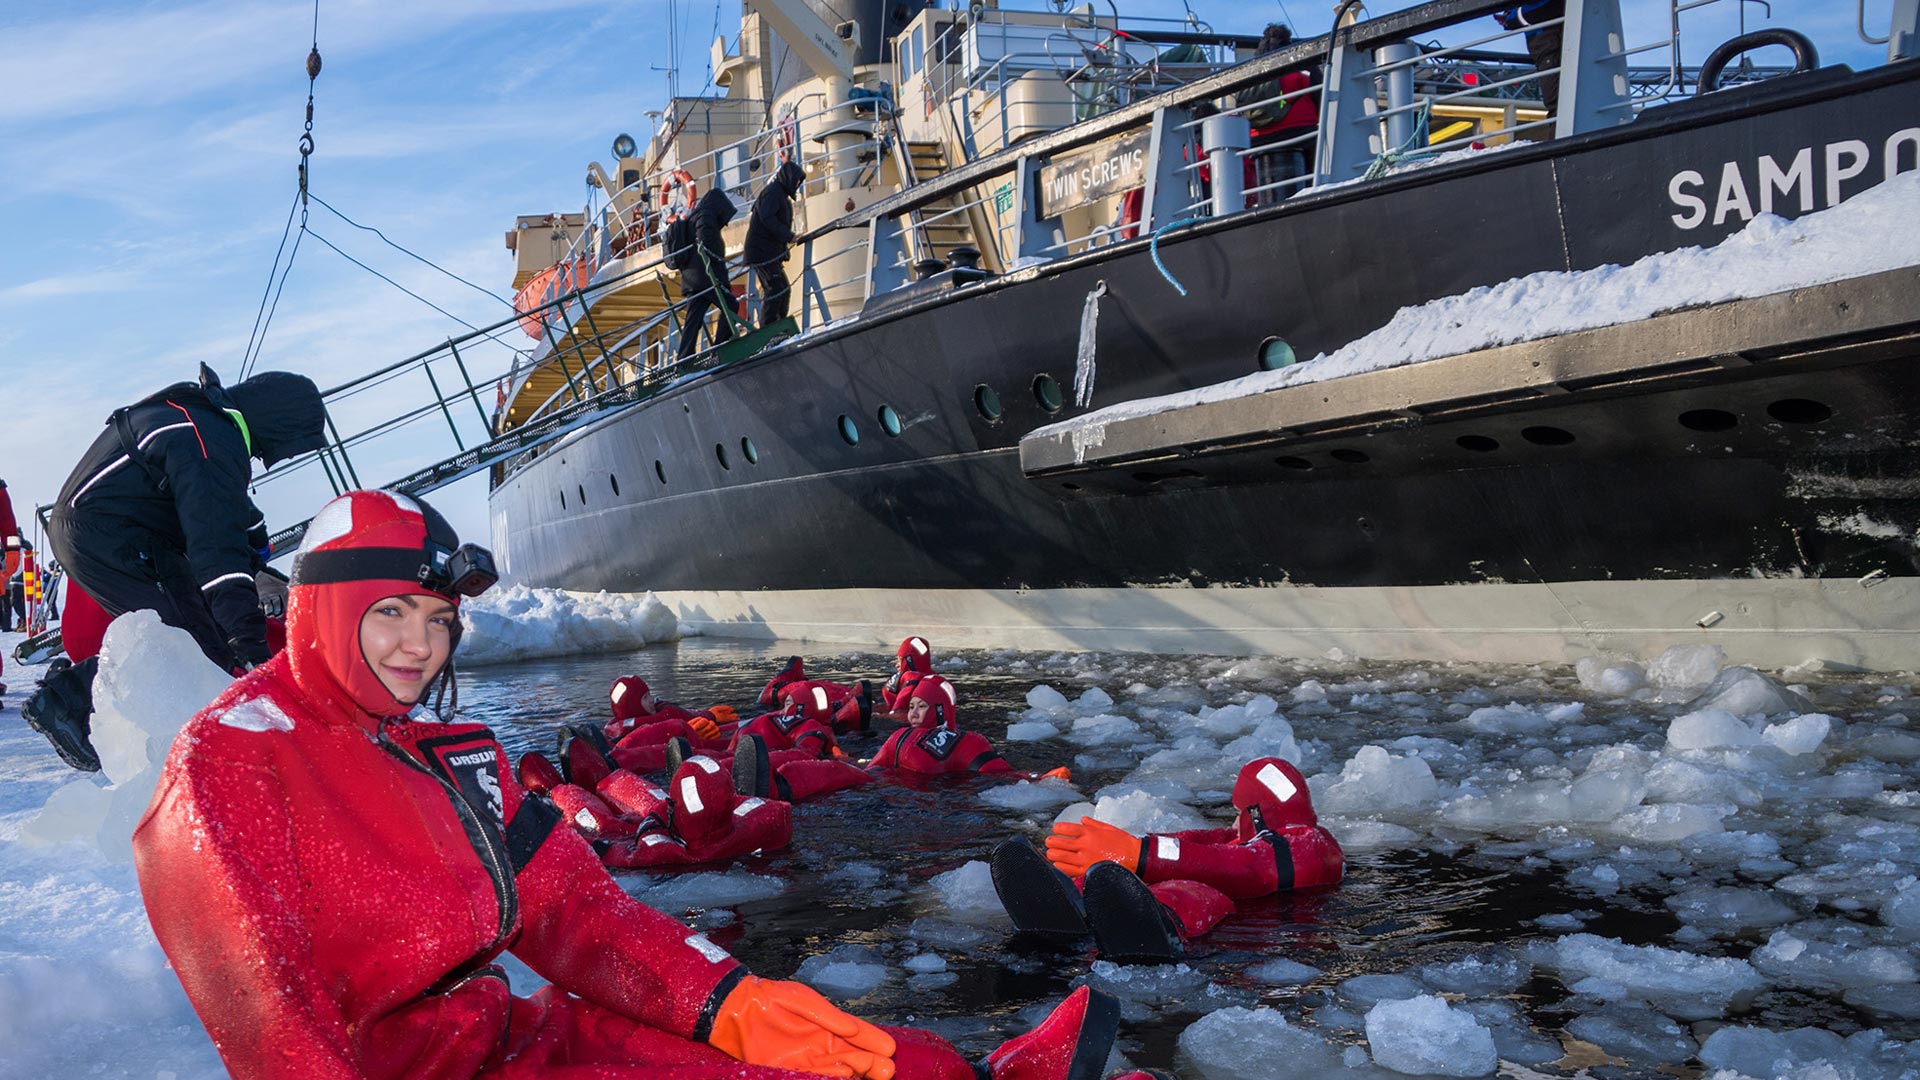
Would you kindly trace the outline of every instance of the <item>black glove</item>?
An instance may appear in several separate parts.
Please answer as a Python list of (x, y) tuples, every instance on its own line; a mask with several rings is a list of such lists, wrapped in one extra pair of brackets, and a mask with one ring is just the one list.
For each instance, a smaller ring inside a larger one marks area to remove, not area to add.
[(268, 661), (271, 653), (264, 639), (254, 640), (236, 637), (228, 640), (228, 647), (236, 659), (246, 671)]

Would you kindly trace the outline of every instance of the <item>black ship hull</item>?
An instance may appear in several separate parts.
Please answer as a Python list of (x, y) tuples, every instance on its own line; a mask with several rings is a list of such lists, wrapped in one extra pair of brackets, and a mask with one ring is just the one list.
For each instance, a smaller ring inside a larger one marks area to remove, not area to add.
[[(1366, 184), (1324, 190), (1163, 239), (1158, 255), (1189, 295), (1168, 284), (1142, 239), (958, 289), (940, 289), (690, 381), (596, 424), (508, 471), (491, 496), (494, 534), (513, 578), (535, 586), (660, 592), (706, 629), (883, 641), (902, 625), (965, 642), (1218, 652), (1343, 650), (1371, 655), (1523, 658), (1710, 638), (1753, 662), (1788, 663), (1812, 656), (1883, 667), (1920, 652), (1915, 532), (1920, 523), (1920, 369), (1910, 335), (1835, 363), (1781, 364), (1588, 394), (1497, 402), (1461, 418), (1425, 417), (1308, 438), (1281, 455), (1251, 453), (1209, 470), (1162, 463), (1081, 476), (1026, 476), (1019, 464), (1020, 437), (1085, 409), (1046, 410), (1035, 379), (1072, 385), (1082, 302), (1104, 282), (1093, 408), (1248, 375), (1271, 336), (1308, 358), (1374, 331), (1401, 308), (1544, 270), (1580, 270), (1723, 239), (1764, 206), (1789, 217), (1823, 208), (1920, 163), (1920, 66), (1896, 65), (1861, 75), (1821, 72), (1654, 113), (1609, 132), (1486, 153)], [(1675, 420), (1704, 409), (1737, 421), (1708, 433)], [(982, 386), (1003, 404), (996, 420), (979, 407)], [(875, 419), (883, 405), (902, 419), (896, 436)], [(1497, 443), (1492, 453), (1463, 450), (1463, 435)]]

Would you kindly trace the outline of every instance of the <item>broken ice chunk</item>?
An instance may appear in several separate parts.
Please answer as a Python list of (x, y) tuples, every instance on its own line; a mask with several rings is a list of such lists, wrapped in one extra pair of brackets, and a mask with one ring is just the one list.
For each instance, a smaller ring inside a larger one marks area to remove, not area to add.
[(1417, 1075), (1480, 1076), (1492, 1073), (1498, 1065), (1492, 1033), (1470, 1013), (1450, 1007), (1443, 998), (1423, 994), (1412, 999), (1381, 1001), (1366, 1014), (1366, 1034), (1375, 1063), (1398, 1072)]

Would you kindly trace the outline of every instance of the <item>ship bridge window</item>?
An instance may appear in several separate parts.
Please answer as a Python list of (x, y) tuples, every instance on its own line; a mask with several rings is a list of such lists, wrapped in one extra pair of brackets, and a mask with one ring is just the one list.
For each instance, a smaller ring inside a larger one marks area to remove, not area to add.
[(901, 420), (897, 412), (890, 405), (882, 404), (878, 410), (877, 419), (883, 431), (890, 436), (899, 436), (903, 429)]
[(979, 414), (989, 422), (997, 422), (1004, 413), (998, 394), (989, 385), (979, 383), (974, 392), (974, 403)]
[(743, 455), (749, 464), (758, 465), (759, 457), (756, 446), (750, 437), (742, 437), (740, 441), (741, 449)]
[(1058, 413), (1064, 406), (1064, 394), (1058, 382), (1049, 375), (1042, 374), (1035, 377), (1032, 383), (1032, 390), (1036, 400), (1047, 413)]
[(1560, 428), (1544, 425), (1536, 425), (1524, 428), (1521, 432), (1522, 438), (1531, 443), (1544, 446), (1559, 446), (1571, 444), (1576, 440), (1572, 433)]
[(1276, 370), (1293, 365), (1297, 360), (1294, 350), (1286, 341), (1277, 336), (1269, 336), (1261, 343), (1258, 354), (1258, 365), (1260, 370)]
[(842, 414), (838, 418), (838, 427), (841, 438), (850, 446), (858, 444), (860, 437), (860, 432), (855, 422), (848, 415)]

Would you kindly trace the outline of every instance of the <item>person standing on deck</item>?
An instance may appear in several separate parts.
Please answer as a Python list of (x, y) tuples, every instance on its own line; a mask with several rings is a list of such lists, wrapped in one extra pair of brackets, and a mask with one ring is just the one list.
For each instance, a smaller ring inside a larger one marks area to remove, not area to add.
[[(725, 246), (722, 231), (737, 213), (729, 196), (717, 188), (706, 192), (690, 215), (694, 249), (681, 276), (681, 290), (685, 301), (677, 359), (685, 360), (697, 350), (699, 335), (708, 310), (723, 304), (732, 306), (733, 296), (727, 272)], [(721, 310), (719, 323), (712, 337), (715, 346), (732, 339), (733, 332), (728, 310)]]
[(742, 257), (752, 267), (762, 293), (761, 326), (770, 325), (787, 317), (791, 287), (783, 265), (796, 235), (792, 227), (793, 203), (805, 179), (805, 171), (796, 163), (790, 160), (782, 163), (772, 179), (763, 188), (752, 206)]

